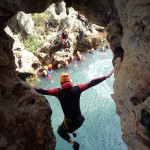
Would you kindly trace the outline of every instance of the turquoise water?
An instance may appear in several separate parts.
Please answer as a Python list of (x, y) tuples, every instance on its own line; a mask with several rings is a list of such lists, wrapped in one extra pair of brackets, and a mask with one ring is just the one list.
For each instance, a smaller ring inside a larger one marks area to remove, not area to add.
[[(82, 114), (84, 115), (86, 120), (81, 128), (77, 130), (77, 136), (75, 140), (80, 143), (80, 150), (127, 150), (127, 147), (121, 137), (122, 134), (120, 126), (120, 119), (116, 112), (115, 104), (110, 95), (113, 93), (113, 84), (114, 78), (112, 75), (111, 77), (98, 85), (82, 93), (81, 98), (81, 102), (80, 100)], [(110, 50), (104, 56), (102, 52), (98, 51), (93, 54), (84, 54), (86, 59), (86, 63), (82, 62), (77, 62), (77, 66), (76, 68), (72, 62), (68, 70), (63, 69), (55, 70), (53, 71), (52, 76), (54, 82), (50, 82), (49, 79), (41, 77), (41, 81), (37, 85), (45, 88), (49, 88), (60, 87), (60, 84), (58, 79), (61, 72), (66, 72), (70, 73), (72, 80), (75, 86), (80, 83), (85, 83), (89, 81), (94, 78), (101, 77), (99, 76), (106, 75), (112, 68), (112, 54)], [(57, 142), (56, 146), (56, 150), (69, 150), (73, 149), (69, 143), (60, 138), (57, 132), (58, 125), (62, 124), (63, 118), (63, 113), (59, 101), (54, 97), (50, 96), (46, 96), (49, 102), (53, 112), (52, 117), (52, 124), (56, 138)]]

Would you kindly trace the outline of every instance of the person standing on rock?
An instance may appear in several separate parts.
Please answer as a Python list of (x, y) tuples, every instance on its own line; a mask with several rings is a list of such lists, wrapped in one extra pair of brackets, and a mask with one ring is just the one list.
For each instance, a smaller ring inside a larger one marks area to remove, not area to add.
[(67, 43), (69, 48), (70, 48), (70, 44), (68, 32), (68, 29), (65, 29), (61, 36), (62, 43), (64, 47), (67, 47)]
[(78, 19), (82, 21), (83, 23), (84, 21), (85, 26), (88, 27), (88, 21), (85, 17), (85, 16), (80, 13), (80, 11), (78, 11)]
[(75, 138), (77, 136), (75, 132), (83, 123), (85, 119), (81, 112), (80, 107), (80, 99), (81, 93), (90, 88), (100, 83), (111, 76), (113, 74), (114, 70), (114, 68), (108, 75), (97, 78), (94, 79), (89, 82), (84, 84), (80, 84), (76, 86), (74, 86), (68, 73), (61, 73), (60, 77), (59, 78), (62, 88), (46, 89), (39, 88), (35, 88), (36, 91), (42, 94), (47, 95), (51, 95), (57, 97), (61, 104), (62, 109), (64, 114), (64, 119), (61, 125), (59, 126), (57, 131), (59, 135), (73, 146), (74, 150), (79, 150), (79, 144), (70, 137), (69, 133), (72, 133)]

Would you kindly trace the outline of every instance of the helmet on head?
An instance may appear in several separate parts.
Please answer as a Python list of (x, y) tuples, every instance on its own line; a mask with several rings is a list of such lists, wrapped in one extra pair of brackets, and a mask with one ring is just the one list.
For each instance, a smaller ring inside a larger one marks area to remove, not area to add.
[(68, 29), (66, 28), (64, 31), (64, 33), (68, 33)]
[(52, 68), (52, 64), (50, 64), (49, 63), (48, 68)]
[(109, 47), (109, 43), (107, 43), (106, 46)]
[(61, 73), (60, 77), (59, 78), (60, 82), (62, 83), (71, 81), (70, 76), (68, 73)]
[(45, 68), (43, 69), (48, 70), (48, 67), (46, 66), (43, 67)]
[(57, 68), (60, 68), (61, 65), (59, 64), (57, 64)]
[(94, 48), (92, 48), (91, 50), (93, 53), (94, 49)]
[(68, 61), (66, 59), (64, 63), (66, 65), (68, 65)]
[(76, 52), (78, 56), (80, 53), (79, 51)]
[(46, 76), (47, 76), (47, 71), (45, 70), (43, 70), (43, 75)]
[(70, 55), (70, 59), (73, 60), (73, 55)]

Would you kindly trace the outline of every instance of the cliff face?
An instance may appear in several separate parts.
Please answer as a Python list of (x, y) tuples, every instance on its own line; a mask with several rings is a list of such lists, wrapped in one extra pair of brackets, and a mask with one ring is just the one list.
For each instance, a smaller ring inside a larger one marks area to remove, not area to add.
[(123, 59), (122, 61), (118, 58), (115, 62), (115, 69), (116, 67), (115, 75), (114, 90), (113, 99), (115, 100), (117, 107), (117, 112), (121, 118), (122, 129), (123, 133), (123, 138), (127, 144), (129, 149), (143, 149), (145, 150), (150, 148), (150, 99), (150, 58), (149, 60), (150, 54), (150, 1), (148, 0), (141, 1), (139, 0), (132, 1), (132, 0), (128, 1), (124, 0), (115, 0), (116, 7), (120, 18), (121, 24), (123, 27), (123, 35), (121, 45), (124, 51)]
[[(150, 61), (149, 59), (150, 53), (149, 49), (150, 47), (150, 4), (149, 0), (103, 0), (99, 1), (95, 0), (92, 1), (88, 0), (84, 1), (76, 0), (77, 1), (66, 0), (67, 7), (71, 6), (80, 11), (91, 21), (107, 27), (108, 39), (109, 43), (114, 54), (113, 62), (115, 69), (114, 93), (112, 96), (116, 103), (117, 112), (121, 119), (121, 125), (123, 133), (123, 139), (127, 144), (129, 149), (144, 150), (149, 149), (150, 145), (150, 87), (150, 69), (149, 65)], [(54, 138), (51, 126), (51, 110), (44, 97), (38, 95), (28, 87), (22, 83), (18, 78), (15, 69), (14, 58), (11, 50), (13, 41), (3, 30), (6, 25), (7, 20), (19, 11), (30, 12), (42, 12), (50, 3), (58, 1), (48, 0), (19, 0), (1, 0), (0, 3), (0, 76), (0, 129), (0, 147), (14, 149), (12, 148), (24, 149), (54, 149), (55, 145), (55, 138)]]
[(55, 139), (52, 128), (51, 123), (51, 111), (50, 107), (48, 103), (44, 97), (38, 94), (24, 83), (21, 82), (17, 76), (15, 62), (12, 50), (13, 43), (13, 39), (4, 32), (4, 29), (9, 18), (10, 18), (19, 11), (30, 12), (41, 12), (52, 3), (52, 1), (44, 0), (37, 0), (39, 1), (32, 0), (26, 1), (20, 0), (1, 0), (0, 3), (0, 149), (27, 149), (29, 150), (40, 149), (55, 150)]
[(142, 0), (128, 0), (96, 1), (91, 1), (87, 0), (83, 2), (84, 1), (76, 1), (76, 3), (66, 0), (68, 6), (71, 5), (82, 12), (92, 20), (101, 25), (103, 24), (107, 27), (108, 39), (109, 42), (114, 55), (113, 62), (115, 69), (114, 93), (112, 96), (116, 104), (117, 112), (121, 119), (121, 126), (123, 133), (123, 139), (127, 144), (129, 149), (143, 150), (149, 149), (150, 145), (150, 86), (150, 80), (149, 82), (150, 74), (150, 59), (149, 61), (150, 53), (150, 14), (150, 1), (148, 0), (140, 1)]

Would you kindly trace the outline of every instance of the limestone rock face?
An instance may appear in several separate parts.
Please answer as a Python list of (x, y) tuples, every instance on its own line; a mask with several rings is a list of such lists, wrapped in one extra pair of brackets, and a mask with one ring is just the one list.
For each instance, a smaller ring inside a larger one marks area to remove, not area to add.
[[(90, 25), (89, 23), (89, 28), (87, 28), (81, 20), (79, 20), (77, 16), (79, 14), (71, 7), (66, 10), (66, 3), (62, 2), (58, 4), (54, 4), (50, 5), (46, 11), (50, 16), (49, 20), (46, 24), (46, 30), (45, 34), (43, 38), (44, 38), (46, 42), (41, 47), (35, 54), (39, 59), (42, 64), (43, 65), (47, 65), (51, 63), (53, 63), (51, 57), (52, 59), (52, 55), (64, 48), (64, 47), (61, 41), (61, 34), (63, 33), (63, 29), (66, 28), (68, 29), (69, 39), (71, 47), (76, 47), (78, 50), (83, 51), (87, 51), (91, 49), (92, 48), (97, 49), (100, 44), (102, 40), (103, 35), (104, 27), (99, 26), (94, 24)], [(50, 35), (48, 34), (50, 31)]]
[(19, 50), (24, 49), (24, 47), (23, 43), (21, 43), (17, 35), (14, 35), (8, 26), (5, 28), (5, 32), (9, 35), (14, 39), (13, 48), (12, 50)]
[(92, 48), (97, 49), (100, 44), (102, 41), (103, 34), (102, 34), (97, 31), (93, 29), (92, 28), (92, 32), (84, 30), (80, 30), (79, 32), (79, 36), (77, 37), (77, 41), (76, 48), (81, 51), (87, 51), (91, 49)]
[(67, 16), (66, 11), (66, 4), (63, 2), (60, 3), (56, 5), (57, 4), (54, 4), (50, 5), (48, 9), (46, 11), (49, 15), (50, 13), (50, 18), (48, 22), (49, 27), (53, 27), (53, 31), (57, 31), (58, 30), (60, 25), (61, 25), (61, 20), (64, 20), (66, 17)]
[(35, 56), (34, 55), (34, 54), (28, 51), (24, 50), (19, 51), (15, 50), (14, 52), (13, 50), (13, 53), (15, 57), (15, 62), (17, 66), (17, 69), (16, 70), (20, 73), (28, 73), (32, 75), (32, 74), (36, 74), (37, 73), (37, 69), (40, 67), (40, 63), (37, 57)]
[(92, 0), (80, 1), (76, 1), (76, 2), (69, 0), (65, 0), (66, 4), (67, 7), (71, 6), (72, 7), (77, 11), (80, 10), (80, 12), (86, 16), (89, 21), (91, 21), (91, 22), (101, 26), (106, 26), (108, 23), (117, 19), (119, 19), (114, 3), (114, 0), (99, 0), (101, 1), (96, 0), (90, 1)]
[(50, 44), (51, 43), (47, 42), (45, 43), (44, 43), (40, 50), (36, 52), (35, 53), (35, 54), (38, 58), (41, 63), (45, 65), (46, 65), (50, 64), (52, 59), (49, 54), (50, 50), (49, 51)]
[(149, 82), (150, 76), (150, 59), (149, 61), (150, 53), (149, 49), (150, 47), (150, 9), (149, 0), (141, 1), (138, 0), (134, 1), (115, 0), (115, 2), (120, 18), (121, 23), (123, 27), (123, 33), (122, 41), (121, 45), (124, 51), (123, 60), (121, 61), (119, 60), (115, 61), (116, 70), (115, 73), (114, 91), (113, 98), (117, 105), (117, 112), (121, 118), (122, 128), (123, 134), (123, 138), (127, 144), (129, 149), (143, 150), (148, 150), (150, 141), (150, 104), (149, 106), (150, 100), (150, 80)]
[(24, 36), (31, 35), (35, 34), (34, 33), (34, 22), (33, 22), (31, 14), (27, 14), (23, 12), (19, 12), (18, 14), (17, 12), (17, 15), (13, 17), (9, 23), (9, 25), (14, 32), (16, 33), (20, 32), (23, 36), (24, 33)]
[(15, 58), (15, 63), (17, 68), (16, 69), (23, 78), (21, 79), (24, 79), (29, 76), (37, 74), (38, 70), (39, 66), (40, 68), (40, 63), (38, 59), (34, 54), (30, 52), (25, 50), (23, 45), (18, 38), (18, 36), (17, 35), (13, 35), (13, 34), (9, 28), (10, 27), (6, 27), (5, 30), (5, 32), (9, 35), (14, 39), (13, 47), (12, 51), (13, 49), (13, 55)]
[(70, 56), (74, 54), (73, 53), (74, 51), (72, 47), (71, 48), (60, 51), (57, 51), (57, 52), (53, 54), (52, 59), (53, 57), (52, 62), (53, 66), (57, 67), (57, 64), (62, 64), (63, 65), (66, 60), (70, 60)]

